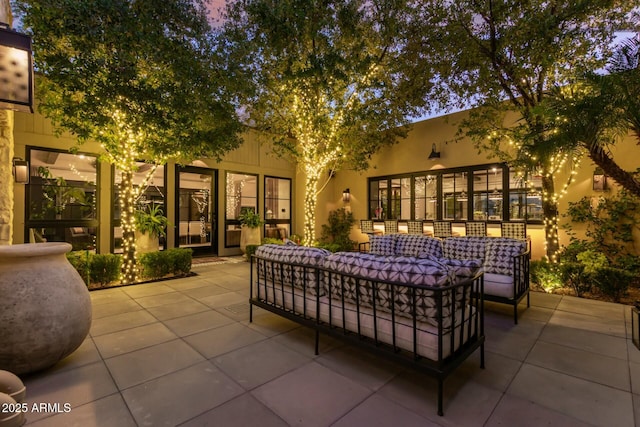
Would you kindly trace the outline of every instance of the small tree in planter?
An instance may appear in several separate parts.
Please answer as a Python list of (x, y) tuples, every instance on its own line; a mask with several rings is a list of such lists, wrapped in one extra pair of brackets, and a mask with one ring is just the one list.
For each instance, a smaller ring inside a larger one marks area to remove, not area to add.
[(330, 212), (329, 211), (328, 224), (322, 224), (322, 235), (318, 246), (323, 247), (333, 252), (340, 251), (352, 251), (357, 243), (350, 239), (351, 228), (356, 222), (351, 212), (341, 208)]
[(243, 253), (246, 253), (246, 245), (260, 245), (261, 241), (260, 232), (260, 227), (263, 223), (259, 215), (253, 209), (248, 209), (241, 213), (238, 218), (241, 224), (241, 231), (240, 248)]
[(166, 236), (166, 229), (169, 224), (167, 217), (163, 215), (162, 206), (154, 205), (149, 208), (148, 212), (144, 210), (138, 210), (135, 212), (136, 238), (138, 252), (145, 253), (159, 250), (159, 238)]

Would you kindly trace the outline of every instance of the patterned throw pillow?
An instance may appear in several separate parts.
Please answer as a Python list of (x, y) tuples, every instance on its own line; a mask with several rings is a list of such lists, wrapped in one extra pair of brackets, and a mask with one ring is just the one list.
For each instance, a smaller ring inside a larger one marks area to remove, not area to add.
[(395, 255), (395, 240), (394, 235), (387, 235), (377, 236), (373, 235), (375, 236), (370, 236), (370, 253), (376, 255), (387, 256), (391, 256)]
[(455, 277), (455, 282), (466, 280), (471, 278), (476, 275), (483, 265), (483, 259), (475, 259), (463, 260), (442, 258), (438, 261), (448, 267), (451, 272)]
[(466, 236), (464, 237), (451, 237), (444, 240), (444, 257), (452, 259), (485, 259), (486, 243), (489, 238), (485, 237)]
[(396, 236), (396, 240), (395, 253), (400, 256), (408, 256), (426, 258), (423, 254), (427, 254), (439, 257), (443, 257), (442, 240), (427, 236), (419, 235), (409, 235), (401, 234)]
[(498, 274), (513, 276), (513, 258), (518, 255), (524, 252), (526, 248), (526, 241), (506, 238), (493, 238), (488, 241), (486, 255), (484, 265), (484, 272)]

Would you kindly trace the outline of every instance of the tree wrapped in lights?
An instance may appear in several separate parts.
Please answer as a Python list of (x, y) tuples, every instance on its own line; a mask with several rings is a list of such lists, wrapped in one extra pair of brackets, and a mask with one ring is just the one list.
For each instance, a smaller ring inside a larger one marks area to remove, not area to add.
[(553, 85), (566, 85), (575, 75), (602, 67), (616, 29), (627, 27), (627, 12), (638, 6), (637, 0), (574, 0), (563, 2), (536, 0), (521, 2), (505, 0), (479, 2), (470, 0), (450, 1), (420, 0), (419, 12), (422, 17), (412, 31), (415, 36), (410, 45), (412, 51), (422, 55), (422, 66), (436, 75), (439, 83), (433, 95), (446, 107), (475, 107), (467, 119), (459, 123), (459, 136), (470, 136), (479, 148), (525, 170), (534, 171), (542, 176), (542, 204), (545, 226), (547, 258), (553, 259), (558, 249), (558, 199), (563, 193), (556, 188), (555, 178), (563, 165), (568, 165), (581, 154), (572, 147), (554, 145), (549, 123), (539, 107)]
[[(137, 159), (161, 164), (171, 156), (182, 162), (199, 157), (219, 157), (240, 144), (238, 134), (242, 129), (229, 98), (226, 73), (212, 46), (212, 32), (207, 20), (205, 0), (184, 1), (178, 0), (116, 0), (107, 2), (96, 0), (18, 0), (18, 4), (25, 29), (32, 33), (36, 69), (41, 73), (36, 89), (40, 111), (52, 120), (59, 132), (66, 130), (77, 136), (79, 144), (91, 139), (99, 142), (106, 152), (105, 159), (117, 165), (122, 174), (120, 205), (124, 247), (123, 282), (135, 281), (134, 203), (145, 183), (136, 186), (133, 181)], [(151, 167), (147, 179), (154, 173)]]
[(296, 161), (305, 180), (304, 215), (304, 244), (315, 242), (315, 216), (317, 197), (328, 179), (328, 171), (348, 167), (358, 170), (366, 168), (371, 155), (384, 145), (393, 143), (407, 132), (407, 117), (418, 113), (417, 105), (423, 106), (424, 88), (428, 86), (428, 80), (422, 71), (401, 59), (407, 34), (403, 33), (410, 18), (407, 2), (399, 0), (331, 0), (319, 1), (297, 0), (238, 0), (227, 7), (225, 15), (226, 21), (219, 34), (219, 49), (236, 68), (232, 71), (252, 82), (243, 93), (242, 104), (251, 125), (262, 131), (278, 155), (288, 156)]

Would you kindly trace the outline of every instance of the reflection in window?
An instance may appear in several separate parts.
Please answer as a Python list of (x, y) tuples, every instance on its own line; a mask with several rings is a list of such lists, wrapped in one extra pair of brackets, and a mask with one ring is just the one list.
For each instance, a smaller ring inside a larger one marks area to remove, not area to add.
[(269, 237), (281, 239), (291, 236), (291, 180), (285, 178), (265, 177), (265, 204), (264, 202), (265, 237)]
[(473, 171), (473, 199), (472, 204), (474, 220), (502, 220), (502, 214), (503, 193), (502, 188), (502, 168), (492, 167), (494, 168)]
[(248, 210), (258, 213), (258, 198), (257, 175), (234, 173), (226, 172), (226, 187), (225, 231), (225, 247), (235, 247), (240, 245), (240, 233), (241, 229), (239, 219), (240, 214)]
[(203, 173), (179, 170), (178, 213), (178, 247), (211, 248), (213, 236), (212, 229), (213, 208), (212, 203), (212, 184), (214, 177), (211, 170), (202, 170)]
[(427, 175), (425, 176), (419, 176), (415, 177), (415, 195), (414, 210), (415, 220), (420, 220), (435, 219), (437, 210), (437, 175)]
[(96, 156), (35, 149), (31, 149), (29, 153), (31, 165), (31, 175), (28, 190), (29, 205), (27, 212), (27, 237), (29, 242), (54, 241), (65, 241), (72, 244), (74, 250), (86, 249), (95, 247), (98, 222), (96, 218), (96, 200), (97, 160)]
[(468, 198), (466, 190), (468, 183), (467, 185), (466, 173), (456, 173), (446, 174), (442, 176), (443, 200), (443, 213), (442, 218), (446, 220), (467, 220), (467, 214)]
[(542, 175), (525, 172), (514, 171), (509, 173), (509, 185), (510, 189), (509, 204), (509, 211), (510, 219), (539, 220), (543, 219), (541, 190), (542, 186)]

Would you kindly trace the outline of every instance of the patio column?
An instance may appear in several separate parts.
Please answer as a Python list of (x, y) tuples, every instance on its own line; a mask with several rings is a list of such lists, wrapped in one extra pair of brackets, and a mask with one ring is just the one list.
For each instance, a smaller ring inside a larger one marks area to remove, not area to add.
[[(14, 154), (14, 138), (13, 134), (14, 112), (9, 110), (0, 110), (0, 184), (3, 188), (0, 192), (0, 245), (10, 245), (13, 239), (14, 199), (14, 182), (12, 172), (12, 161)], [(0, 21), (12, 25), (12, 15), (9, 0), (0, 0)]]

